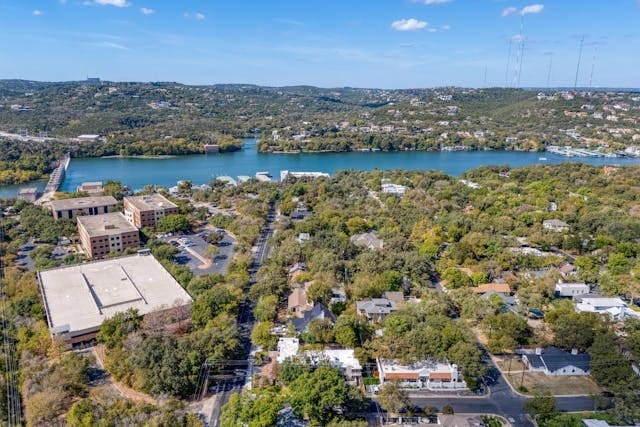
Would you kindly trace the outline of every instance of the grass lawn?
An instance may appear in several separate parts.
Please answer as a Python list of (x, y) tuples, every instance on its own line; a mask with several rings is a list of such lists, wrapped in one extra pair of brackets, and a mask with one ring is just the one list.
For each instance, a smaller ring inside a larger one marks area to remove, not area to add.
[[(531, 395), (537, 392), (547, 392), (553, 395), (592, 394), (598, 394), (603, 390), (588, 376), (548, 376), (540, 372), (525, 372), (524, 377), (523, 384), (528, 390), (525, 394)], [(509, 375), (504, 372), (502, 373), (515, 389), (518, 390), (523, 377), (521, 373), (513, 373)]]
[(521, 371), (526, 369), (519, 356), (494, 356), (494, 360), (500, 370), (505, 376), (508, 372)]

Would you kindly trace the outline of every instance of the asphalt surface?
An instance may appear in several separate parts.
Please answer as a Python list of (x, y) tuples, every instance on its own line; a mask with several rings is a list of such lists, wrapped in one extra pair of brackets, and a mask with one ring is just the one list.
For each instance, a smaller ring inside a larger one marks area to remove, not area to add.
[[(210, 418), (210, 425), (214, 427), (218, 427), (222, 408), (232, 394), (241, 391), (245, 384), (250, 381), (252, 373), (252, 365), (250, 360), (251, 352), (251, 345), (250, 334), (254, 324), (255, 320), (253, 315), (254, 303), (246, 299), (240, 307), (238, 318), (238, 326), (240, 330), (241, 339), (244, 350), (243, 360), (245, 361), (245, 366), (243, 367), (244, 377), (239, 378), (237, 377), (232, 380), (220, 381), (215, 385), (214, 391), (218, 390), (216, 397), (217, 401), (213, 408)], [(250, 281), (249, 285), (245, 290), (245, 294), (249, 291), (250, 287), (256, 282), (256, 276), (258, 271), (268, 256), (270, 249), (268, 245), (269, 240), (274, 234), (273, 224), (275, 220), (275, 205), (272, 204), (263, 229), (256, 243), (256, 250), (253, 255), (250, 270)]]
[[(523, 406), (527, 398), (515, 393), (507, 383), (503, 376), (497, 372), (497, 368), (493, 367), (495, 382), (490, 385), (490, 393), (484, 396), (474, 397), (439, 397), (433, 396), (417, 397), (413, 394), (411, 398), (414, 404), (422, 408), (429, 406), (433, 407), (439, 412), (444, 405), (450, 404), (456, 413), (484, 413), (501, 415), (505, 417), (516, 427), (529, 427), (534, 425), (527, 416)], [(594, 409), (592, 399), (587, 396), (578, 396), (574, 397), (559, 397), (555, 399), (559, 410), (565, 412), (589, 411)]]
[[(221, 274), (225, 274), (227, 270), (228, 266), (234, 255), (235, 247), (238, 245), (236, 239), (229, 234), (225, 232), (221, 244), (218, 245), (218, 254), (214, 256), (211, 265), (207, 268), (202, 268), (203, 264), (201, 260), (194, 256), (181, 244), (176, 248), (180, 251), (174, 258), (175, 262), (187, 266), (193, 274), (197, 276), (216, 273)], [(188, 248), (204, 258), (210, 258), (203, 254), (208, 244), (202, 237), (198, 234), (190, 234), (173, 236), (168, 238), (161, 239), (168, 242), (177, 242), (177, 239), (185, 237), (194, 244)]]

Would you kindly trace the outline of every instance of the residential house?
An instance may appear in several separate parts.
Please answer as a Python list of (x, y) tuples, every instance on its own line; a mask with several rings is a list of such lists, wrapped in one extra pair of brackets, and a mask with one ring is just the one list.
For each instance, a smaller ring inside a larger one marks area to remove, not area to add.
[(277, 362), (281, 363), (290, 358), (297, 356), (299, 348), (299, 339), (295, 337), (282, 337), (278, 339), (277, 347), (278, 353), (277, 358)]
[(391, 194), (402, 197), (405, 193), (408, 188), (408, 187), (402, 185), (390, 183), (386, 182), (388, 183), (382, 183), (381, 186), (382, 192), (385, 194)]
[(341, 375), (345, 378), (348, 383), (358, 386), (362, 383), (362, 367), (359, 361), (356, 357), (353, 349), (325, 349), (320, 351), (308, 351), (304, 352), (304, 355), (307, 360), (311, 360), (314, 365), (324, 362), (328, 362), (332, 366), (338, 369)]
[(543, 221), (543, 227), (544, 229), (556, 232), (564, 232), (569, 230), (569, 226), (566, 222), (556, 219), (549, 219), (551, 220), (547, 220)]
[(334, 349), (312, 350), (304, 351), (301, 355), (299, 352), (299, 342), (298, 338), (292, 338), (284, 337), (279, 339), (277, 346), (278, 349), (277, 362), (282, 363), (286, 360), (292, 358), (301, 358), (316, 366), (321, 363), (325, 362), (338, 369), (347, 382), (354, 385), (359, 386), (362, 381), (362, 367), (359, 361), (356, 357), (353, 349)]
[(583, 419), (582, 422), (583, 423), (585, 427), (635, 427), (630, 425), (624, 426), (613, 426), (611, 425), (606, 421), (594, 419)]
[(505, 312), (508, 310), (513, 312), (517, 314), (518, 312), (518, 300), (517, 296), (511, 296), (507, 294), (501, 293), (496, 292), (491, 290), (481, 295), (481, 299), (490, 300), (491, 296), (495, 295), (501, 300), (504, 305), (503, 312)]
[(396, 302), (386, 298), (372, 298), (374, 299), (358, 301), (357, 300), (356, 305), (357, 314), (366, 317), (369, 323), (381, 323), (387, 315), (397, 310)]
[(307, 294), (305, 289), (301, 287), (295, 287), (291, 293), (288, 298), (288, 307), (287, 305), (288, 312), (292, 314), (296, 317), (303, 317), (303, 312), (313, 309), (313, 304), (310, 304), (308, 300)]
[(555, 286), (555, 295), (558, 297), (571, 298), (575, 298), (584, 295), (588, 294), (590, 292), (590, 288), (587, 284), (583, 283), (566, 283), (558, 282)]
[(308, 233), (300, 233), (296, 239), (299, 244), (301, 245), (310, 240), (310, 234)]
[(353, 235), (349, 240), (355, 245), (360, 247), (364, 247), (370, 250), (374, 250), (375, 251), (383, 249), (384, 244), (383, 240), (378, 238), (375, 232), (369, 232)]
[(619, 298), (582, 297), (581, 297), (576, 305), (576, 312), (592, 312), (604, 315), (609, 315), (614, 320), (621, 321), (628, 317), (640, 317), (640, 315), (633, 310), (629, 308), (627, 304)]
[(558, 267), (559, 270), (562, 276), (566, 278), (574, 273), (576, 269), (574, 265), (569, 262), (562, 262)]
[(332, 288), (332, 291), (330, 303), (332, 305), (339, 302), (342, 303), (346, 303), (347, 299), (345, 289), (343, 285), (338, 286), (340, 287)]
[(293, 264), (288, 271), (289, 281), (292, 282), (296, 282), (298, 277), (302, 274), (307, 270), (306, 263), (302, 262), (301, 262)]
[(410, 388), (436, 390), (447, 389), (466, 389), (467, 386), (460, 373), (457, 365), (451, 364), (447, 361), (442, 361), (426, 360), (407, 365), (402, 364), (395, 360), (387, 360), (377, 359), (376, 361), (379, 377), (380, 385), (384, 386), (385, 382), (389, 381), (396, 382), (401, 388)]
[(529, 371), (536, 372), (542, 372), (549, 376), (574, 375), (589, 375), (590, 365), (590, 356), (586, 353), (580, 353), (575, 349), (570, 352), (554, 347), (548, 347), (544, 349), (538, 347), (534, 350), (519, 350), (522, 357), (523, 364), (528, 367)]
[(402, 291), (384, 291), (381, 297), (387, 299), (397, 304), (403, 302), (404, 300), (404, 295)]
[(291, 319), (291, 322), (298, 332), (305, 332), (312, 320), (323, 320), (328, 319), (331, 323), (335, 323), (336, 318), (334, 314), (322, 304), (317, 304), (310, 310), (304, 311), (302, 317), (296, 318)]
[(486, 284), (482, 284), (476, 287), (472, 287), (473, 292), (477, 294), (483, 295), (489, 292), (492, 292), (497, 294), (501, 294), (506, 296), (511, 293), (511, 289), (508, 283), (488, 283)]

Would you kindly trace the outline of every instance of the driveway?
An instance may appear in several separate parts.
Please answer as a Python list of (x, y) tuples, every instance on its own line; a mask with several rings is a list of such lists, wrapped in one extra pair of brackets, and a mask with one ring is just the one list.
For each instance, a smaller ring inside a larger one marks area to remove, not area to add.
[[(225, 274), (229, 264), (234, 255), (235, 248), (237, 244), (236, 238), (224, 231), (224, 238), (218, 246), (218, 254), (212, 257), (204, 255), (208, 244), (204, 239), (205, 237), (202, 233), (181, 235), (161, 239), (168, 242), (179, 242), (178, 248), (180, 252), (174, 258), (176, 263), (186, 265), (195, 276), (210, 274)], [(185, 238), (192, 242), (190, 246), (177, 241), (181, 238)]]

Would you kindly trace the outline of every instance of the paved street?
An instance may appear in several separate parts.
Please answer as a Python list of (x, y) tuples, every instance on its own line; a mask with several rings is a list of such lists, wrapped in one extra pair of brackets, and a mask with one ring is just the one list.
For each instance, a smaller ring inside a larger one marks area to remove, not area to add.
[[(218, 426), (222, 407), (228, 400), (232, 393), (241, 391), (245, 384), (251, 380), (252, 371), (250, 357), (252, 347), (250, 337), (250, 333), (253, 327), (255, 321), (253, 314), (254, 305), (252, 301), (246, 300), (241, 306), (238, 318), (238, 324), (245, 353), (246, 367), (244, 378), (237, 378), (227, 381), (218, 381), (218, 389), (223, 389), (215, 394), (217, 399), (209, 419), (209, 424), (214, 427)], [(275, 218), (275, 209), (273, 204), (272, 204), (262, 232), (257, 240), (255, 249), (252, 259), (252, 264), (250, 268), (250, 283), (245, 292), (255, 283), (257, 273), (269, 253), (269, 248), (268, 243), (273, 234), (274, 229), (273, 225)]]
[[(491, 413), (504, 416), (516, 427), (533, 425), (524, 412), (523, 406), (526, 398), (515, 393), (510, 387), (502, 375), (496, 373), (497, 377), (495, 383), (490, 386), (490, 394), (482, 397), (416, 397), (412, 394), (412, 400), (418, 407), (431, 406), (440, 411), (445, 404), (452, 405), (456, 413)], [(571, 412), (593, 410), (593, 402), (589, 396), (567, 397), (556, 398), (558, 408), (562, 411)]]

